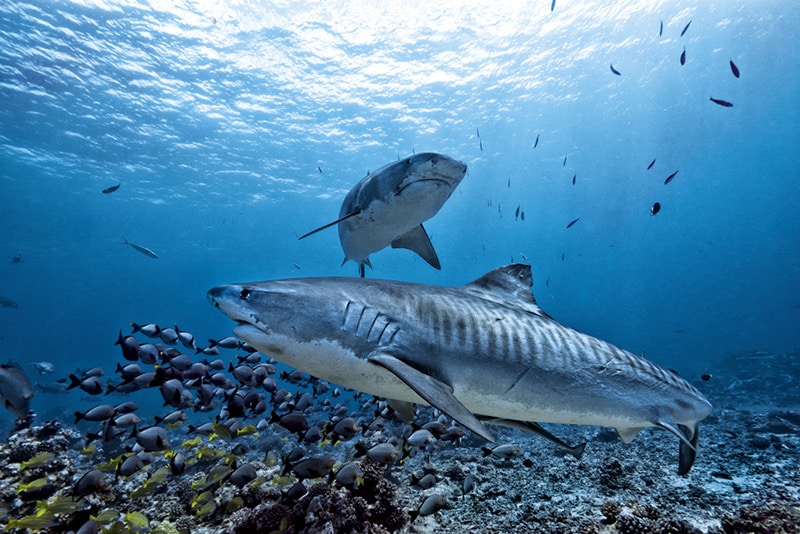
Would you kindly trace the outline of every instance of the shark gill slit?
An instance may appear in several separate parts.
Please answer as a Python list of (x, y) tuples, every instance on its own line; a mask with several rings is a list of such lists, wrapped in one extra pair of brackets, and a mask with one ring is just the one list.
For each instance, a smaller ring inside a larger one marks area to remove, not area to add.
[(352, 301), (348, 300), (346, 304), (344, 312), (342, 318), (342, 330), (346, 330), (347, 319), (349, 311), (349, 309), (352, 303)]

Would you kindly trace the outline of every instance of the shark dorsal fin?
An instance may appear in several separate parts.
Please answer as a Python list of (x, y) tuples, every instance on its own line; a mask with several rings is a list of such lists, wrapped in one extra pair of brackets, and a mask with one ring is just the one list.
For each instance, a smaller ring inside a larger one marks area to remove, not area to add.
[(532, 292), (532, 277), (530, 265), (517, 263), (504, 266), (491, 271), (474, 281), (464, 286), (464, 289), (485, 299), (503, 304), (517, 307), (545, 318), (552, 318), (537, 305)]

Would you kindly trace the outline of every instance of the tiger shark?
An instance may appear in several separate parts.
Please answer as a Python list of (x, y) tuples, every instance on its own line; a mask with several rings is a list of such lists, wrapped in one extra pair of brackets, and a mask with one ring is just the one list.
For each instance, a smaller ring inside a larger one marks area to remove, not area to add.
[(430, 404), (487, 441), (496, 441), (484, 422), (537, 431), (541, 422), (613, 427), (627, 444), (645, 427), (659, 427), (670, 432), (680, 440), (679, 474), (688, 473), (695, 459), (699, 423), (712, 412), (712, 406), (696, 388), (674, 373), (632, 353), (558, 323), (538, 306), (532, 293), (532, 278), (530, 265), (511, 264), (492, 271), (461, 287), (446, 287), (385, 280), (342, 277), (303, 278), (225, 285), (211, 289), (207, 295), (210, 302), (238, 324), (233, 330), (236, 336), (279, 361), (322, 379), (396, 402)]
[(465, 176), (467, 166), (463, 163), (439, 153), (421, 153), (387, 165), (363, 178), (346, 195), (341, 207), (338, 219), (303, 235), (301, 239), (338, 224), (339, 238), (346, 257), (342, 264), (352, 260), (358, 264), (361, 278), (365, 276), (365, 265), (372, 267), (368, 256), (390, 245), (394, 248), (405, 248), (415, 252), (436, 269), (440, 269), (439, 259), (422, 224), (436, 214)]

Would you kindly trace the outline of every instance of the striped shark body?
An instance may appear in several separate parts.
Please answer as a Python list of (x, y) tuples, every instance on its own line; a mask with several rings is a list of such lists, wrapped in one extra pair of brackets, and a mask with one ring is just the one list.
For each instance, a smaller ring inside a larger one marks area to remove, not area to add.
[(462, 287), (441, 287), (395, 281), (337, 277), (327, 278), (302, 278), (220, 286), (208, 291), (209, 301), (237, 323), (233, 333), (261, 351), (286, 364), (330, 382), (396, 401), (431, 404), (489, 442), (495, 439), (483, 421), (537, 431), (537, 422), (613, 426), (627, 444), (642, 428), (653, 426), (668, 430), (681, 440), (679, 473), (688, 472), (695, 458), (699, 422), (711, 413), (712, 406), (698, 390), (676, 374), (613, 345), (560, 324), (538, 307), (531, 291), (532, 279), (529, 265), (515, 264), (497, 269)]

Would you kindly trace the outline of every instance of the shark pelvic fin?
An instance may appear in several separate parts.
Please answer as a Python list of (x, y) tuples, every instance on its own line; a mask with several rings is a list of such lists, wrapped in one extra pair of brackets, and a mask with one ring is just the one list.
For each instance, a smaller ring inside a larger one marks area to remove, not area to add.
[(332, 222), (317, 228), (305, 234), (298, 238), (300, 240), (321, 231), (338, 224), (352, 217), (359, 215), (362, 210), (358, 209)]
[(491, 433), (453, 394), (452, 388), (446, 384), (414, 368), (392, 355), (384, 352), (378, 352), (369, 356), (368, 360), (387, 369), (399, 378), (424, 400), (461, 424), (476, 434), (493, 443), (495, 439)]
[(681, 475), (687, 474), (691, 468), (696, 458), (696, 446), (698, 439), (698, 431), (697, 427), (691, 428), (685, 425), (678, 424), (677, 426), (667, 422), (660, 421), (653, 424), (668, 431), (680, 439), (679, 460), (679, 467), (678, 474)]
[(415, 252), (434, 268), (441, 269), (441, 266), (438, 257), (422, 224), (403, 235), (397, 238), (391, 242), (392, 248), (403, 248)]
[(623, 443), (627, 444), (631, 443), (636, 436), (642, 429), (641, 427), (632, 427), (630, 428), (615, 428), (616, 431)]
[(520, 421), (497, 418), (490, 418), (479, 416), (479, 420), (486, 423), (504, 426), (517, 429), (536, 434), (550, 441), (564, 449), (577, 459), (580, 459), (586, 446), (586, 442), (575, 446), (570, 445), (548, 431), (539, 424), (535, 422)]

